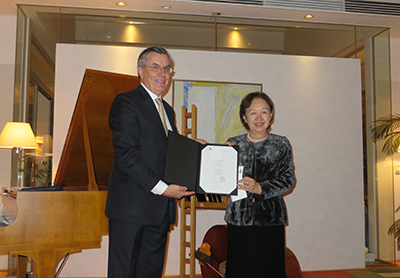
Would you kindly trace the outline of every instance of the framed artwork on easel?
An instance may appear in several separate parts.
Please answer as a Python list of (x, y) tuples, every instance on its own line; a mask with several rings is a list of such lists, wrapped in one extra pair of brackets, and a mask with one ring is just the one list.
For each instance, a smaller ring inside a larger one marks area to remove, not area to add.
[(173, 80), (173, 105), (176, 115), (176, 122), (180, 124), (182, 117), (181, 107), (184, 106), (190, 111), (192, 104), (196, 105), (198, 113), (197, 118), (197, 137), (215, 143), (224, 143), (230, 137), (246, 132), (241, 123), (239, 116), (239, 108), (242, 98), (249, 93), (257, 91), (262, 91), (262, 84), (237, 83), (219, 82), (203, 81)]

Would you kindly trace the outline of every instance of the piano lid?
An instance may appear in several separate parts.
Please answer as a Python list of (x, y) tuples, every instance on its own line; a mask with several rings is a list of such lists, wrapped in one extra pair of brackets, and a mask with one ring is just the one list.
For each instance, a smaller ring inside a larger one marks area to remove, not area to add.
[(108, 119), (110, 107), (115, 96), (121, 93), (137, 87), (140, 82), (138, 76), (133, 76), (86, 69), (72, 118), (67, 135), (65, 144), (61, 156), (54, 183), (63, 185), (63, 190), (107, 190), (108, 182), (112, 167), (114, 151), (112, 144), (112, 133), (108, 126)]

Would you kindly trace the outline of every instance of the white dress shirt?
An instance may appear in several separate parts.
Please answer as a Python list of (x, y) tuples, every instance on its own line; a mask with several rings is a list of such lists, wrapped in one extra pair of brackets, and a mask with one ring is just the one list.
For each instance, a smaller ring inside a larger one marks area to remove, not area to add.
[[(163, 194), (165, 190), (166, 190), (168, 186), (164, 181), (160, 180), (153, 188), (151, 191), (153, 193), (159, 195)], [(145, 89), (148, 93), (152, 99), (155, 106), (158, 111), (158, 106), (155, 100), (156, 98), (160, 98), (157, 95), (152, 92), (142, 83), (141, 84)], [(166, 122), (168, 130), (172, 130), (172, 128), (167, 115), (165, 109), (163, 109)]]

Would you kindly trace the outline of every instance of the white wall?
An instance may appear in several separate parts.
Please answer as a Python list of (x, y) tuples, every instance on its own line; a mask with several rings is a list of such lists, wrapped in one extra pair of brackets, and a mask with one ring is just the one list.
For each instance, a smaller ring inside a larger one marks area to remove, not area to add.
[[(0, 106), (0, 133), (7, 121), (12, 121), (13, 113), (13, 104), (14, 82), (15, 49), (16, 27), (16, 17), (12, 16), (0, 16), (0, 26), (8, 26), (11, 28), (0, 28), (0, 37), (2, 38), (0, 41), (0, 93), (1, 97)], [(4, 187), (9, 186), (10, 182), (11, 166), (9, 159), (11, 158), (11, 150), (4, 149), (0, 149), (0, 187)]]
[[(364, 218), (363, 193), (360, 65), (359, 60), (290, 56), (175, 50), (170, 50), (176, 63), (174, 79), (233, 82), (263, 83), (264, 91), (272, 97), (276, 106), (276, 114), (273, 132), (285, 135), (290, 139), (293, 147), (297, 181), (294, 191), (285, 198), (289, 213), (289, 225), (287, 229), (287, 245), (296, 255), (303, 270), (364, 268)], [(66, 134), (84, 72), (86, 68), (136, 75), (136, 58), (141, 49), (136, 48), (61, 44), (57, 46), (55, 101), (54, 156), (55, 170), (64, 143)], [(82, 276), (85, 271), (93, 276), (106, 276), (107, 241), (105, 239), (101, 250), (88, 250), (71, 256), (61, 275), (65, 277)], [(199, 246), (206, 231), (214, 224), (223, 223), (223, 211), (199, 211), (197, 221), (197, 241)], [(179, 226), (170, 235), (166, 275), (179, 274)], [(172, 95), (170, 91), (164, 98), (171, 103)]]
[[(16, 32), (16, 16), (0, 16), (0, 73), (0, 94), (1, 98), (0, 105), (0, 133), (7, 121), (12, 121), (13, 115), (13, 103), (14, 81), (15, 48)], [(0, 187), (6, 187), (10, 186), (11, 178), (11, 150), (5, 149), (0, 149)], [(7, 269), (8, 256), (3, 254), (0, 258), (0, 269)]]
[[(391, 69), (392, 99), (392, 113), (400, 113), (400, 75), (398, 74), (400, 71), (400, 63), (396, 62), (391, 62)], [(395, 175), (395, 169), (393, 169), (394, 177), (394, 195), (395, 193), (394, 208), (397, 209), (400, 205), (400, 175)], [(395, 49), (400, 49), (400, 39), (391, 39), (390, 43), (391, 53), (391, 61), (400, 61), (400, 55), (399, 51), (392, 51)], [(400, 154), (398, 153), (393, 155), (393, 167), (400, 166)], [(398, 261), (400, 257), (400, 243), (396, 248), (396, 257)], [(395, 219), (400, 219), (400, 212), (395, 213)]]

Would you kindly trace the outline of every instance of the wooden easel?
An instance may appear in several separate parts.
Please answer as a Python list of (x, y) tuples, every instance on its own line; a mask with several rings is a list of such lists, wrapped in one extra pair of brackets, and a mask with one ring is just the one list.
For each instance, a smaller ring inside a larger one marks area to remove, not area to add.
[[(207, 209), (226, 209), (229, 196), (215, 196), (215, 194), (205, 194), (205, 201), (198, 201), (196, 194), (188, 198), (182, 198), (179, 203), (181, 212), (180, 225), (181, 226), (180, 231), (180, 278), (194, 278), (195, 272), (195, 261), (196, 239), (196, 208)], [(197, 107), (193, 104), (189, 113), (184, 105), (182, 108), (182, 135), (184, 136), (191, 135), (191, 139), (197, 139)], [(188, 119), (191, 118), (191, 128), (188, 127)], [(187, 273), (187, 266), (189, 266), (189, 273)], [(186, 248), (189, 248), (189, 252), (187, 252)]]
[[(193, 278), (195, 273), (195, 258), (196, 226), (196, 214), (195, 207), (196, 195), (192, 195), (189, 199), (191, 200), (187, 202), (186, 198), (181, 198), (180, 203), (181, 214), (180, 223), (181, 227), (180, 232), (181, 239), (180, 240), (180, 278)], [(192, 110), (189, 114), (186, 107), (182, 105), (182, 135), (184, 136), (191, 135), (191, 139), (197, 139), (197, 107), (194, 105), (192, 105)], [(186, 265), (189, 265), (189, 274), (186, 274)], [(189, 117), (191, 120), (191, 128), (188, 127), (188, 121)], [(187, 231), (189, 231), (190, 237), (190, 241), (188, 241), (187, 235)], [(190, 252), (189, 254), (186, 254), (186, 248), (189, 248)], [(187, 216), (190, 220), (187, 226)]]

